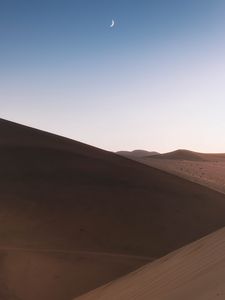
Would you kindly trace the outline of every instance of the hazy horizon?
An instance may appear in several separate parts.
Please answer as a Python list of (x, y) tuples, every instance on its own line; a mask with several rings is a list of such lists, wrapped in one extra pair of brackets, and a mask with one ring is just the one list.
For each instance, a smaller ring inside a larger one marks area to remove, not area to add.
[[(224, 114), (225, 110), (225, 2), (221, 0), (159, 1), (135, 1), (121, 0), (111, 1), (105, 0), (93, 1), (87, 0), (65, 1), (49, 0), (36, 2), (25, 0), (18, 1), (14, 0), (0, 2), (0, 36), (1, 40), (0, 55), (0, 98), (1, 112), (0, 117), (64, 136), (110, 151), (142, 149), (151, 151), (166, 152), (178, 149), (187, 149), (200, 152), (225, 152), (225, 142), (223, 138), (225, 130)], [(110, 28), (111, 20), (115, 19), (115, 27)]]

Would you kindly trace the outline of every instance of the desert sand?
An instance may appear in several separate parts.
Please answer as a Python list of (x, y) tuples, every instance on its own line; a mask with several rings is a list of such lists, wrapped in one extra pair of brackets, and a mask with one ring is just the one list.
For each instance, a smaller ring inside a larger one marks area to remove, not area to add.
[(10, 299), (15, 300), (19, 299), (28, 300), (45, 300), (52, 299), (56, 300), (67, 299), (72, 299), (74, 295), (81, 294), (108, 282), (115, 278), (122, 276), (150, 261), (148, 258), (102, 253), (98, 253), (83, 251), (65, 251), (49, 249), (41, 249), (36, 251), (34, 247), (28, 248), (5, 247), (0, 249), (0, 300)]
[(146, 157), (132, 158), (137, 159), (141, 162), (145, 163), (150, 166), (155, 167), (181, 177), (189, 180), (206, 186), (212, 189), (216, 190), (220, 192), (225, 193), (225, 154), (209, 154), (197, 153), (185, 150), (180, 150), (169, 153), (160, 155), (156, 155), (152, 157)]
[(184, 247), (119, 279), (112, 282), (81, 297), (76, 298), (76, 300), (147, 300), (151, 299), (158, 300), (191, 300), (204, 300), (225, 299), (225, 228), (218, 231)]
[(100, 149), (55, 135), (0, 119), (0, 249), (1, 254), (0, 291), (1, 298), (5, 300), (36, 300), (38, 296), (44, 300), (62, 300), (71, 299), (134, 270), (143, 265), (224, 226), (225, 226), (225, 196), (209, 189), (165, 172)]

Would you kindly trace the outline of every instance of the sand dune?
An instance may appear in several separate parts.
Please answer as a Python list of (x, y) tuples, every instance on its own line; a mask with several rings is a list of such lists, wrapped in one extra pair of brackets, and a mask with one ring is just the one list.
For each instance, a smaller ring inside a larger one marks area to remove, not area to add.
[(113, 279), (126, 274), (131, 271), (141, 266), (150, 260), (146, 258), (114, 254), (109, 255), (106, 253), (96, 253), (81, 251), (64, 251), (48, 249), (39, 249), (41, 250), (18, 248), (9, 248), (5, 247), (0, 249), (0, 300), (10, 299), (37, 300), (47, 300), (52, 299), (56, 300), (67, 299), (72, 299), (75, 295), (79, 295), (108, 282)]
[(181, 150), (183, 149), (179, 150), (178, 150), (171, 152), (163, 154), (156, 155), (152, 158), (161, 159), (165, 159), (182, 160), (199, 161), (204, 161), (204, 160), (203, 156), (199, 153), (187, 150)]
[(225, 229), (220, 230), (174, 252), (125, 276), (76, 299), (83, 300), (147, 300), (151, 299), (158, 300), (191, 300), (204, 300), (225, 299), (225, 286), (224, 282), (225, 274)]
[(186, 150), (178, 150), (173, 152), (157, 155), (152, 156), (138, 157), (130, 156), (129, 158), (170, 173), (191, 181), (205, 186), (209, 188), (213, 189), (219, 192), (225, 193), (225, 154), (219, 153), (199, 153)]
[(158, 153), (153, 151), (139, 150), (135, 150), (131, 151), (121, 151), (115, 152), (119, 155), (127, 157), (139, 158), (152, 156), (160, 154)]
[[(4, 230), (1, 235), (1, 241), (9, 245), (28, 245), (38, 247), (56, 246), (68, 249), (76, 249), (106, 252), (110, 252), (157, 257), (167, 253), (225, 224), (224, 215), (225, 207), (224, 196), (199, 186), (157, 170), (90, 146), (33, 129), (1, 120), (0, 127), (1, 142), (0, 155), (1, 197), (8, 200), (1, 203), (3, 213), (1, 220)], [(176, 235), (176, 239), (171, 242), (170, 235)], [(151, 235), (151, 240), (145, 239)], [(110, 240), (105, 238), (110, 235)]]
[(199, 161), (210, 161), (212, 162), (225, 161), (225, 154), (223, 153), (204, 153), (196, 152), (188, 150), (183, 149), (179, 149), (171, 152), (155, 155), (151, 158), (162, 159), (167, 159), (180, 160)]
[(196, 154), (202, 159), (197, 159), (197, 158), (195, 153), (191, 154), (189, 152), (189, 156), (180, 155), (169, 159), (169, 155), (162, 158), (159, 156), (140, 158), (134, 159), (151, 166), (160, 169), (181, 177), (189, 180), (206, 186), (212, 189), (216, 190), (220, 192), (225, 193), (225, 154), (206, 154), (200, 153)]
[[(64, 280), (74, 272), (67, 271), (69, 267), (67, 263), (61, 268), (58, 260), (53, 263), (57, 256), (55, 251), (77, 251), (106, 253), (117, 254), (112, 257), (96, 256), (93, 263), (87, 256), (80, 258), (80, 254), (66, 255), (68, 260), (77, 272), (72, 289), (68, 289), (74, 297), (126, 273), (146, 263), (146, 261), (135, 257), (144, 257), (157, 258), (225, 225), (225, 199), (223, 195), (177, 177), (108, 152), (68, 139), (6, 121), (0, 119), (0, 248), (24, 248), (34, 250), (38, 253), (39, 261), (45, 254), (44, 262), (51, 261), (49, 268), (58, 268), (57, 277), (58, 294), (62, 295), (56, 300), (64, 300), (63, 293), (69, 285)], [(30, 255), (29, 266), (18, 277), (12, 270), (12, 265), (20, 264), (24, 260), (26, 266), (26, 255), (18, 256), (7, 251), (0, 257), (3, 270), (11, 270), (1, 274), (0, 295), (4, 295), (3, 300), (17, 299), (32, 300), (36, 296), (25, 297), (26, 281), (23, 279), (26, 273), (34, 294), (40, 295), (42, 284), (41, 274), (46, 272), (44, 265), (38, 272), (39, 282), (36, 276), (36, 267), (32, 269), (31, 265), (36, 266), (36, 256)], [(42, 288), (41, 299), (55, 300), (55, 296), (46, 288)], [(88, 282), (82, 281), (83, 275), (91, 273)], [(53, 249), (52, 254), (40, 252), (44, 249)], [(53, 284), (49, 278), (49, 289), (51, 289)], [(121, 260), (124, 254), (123, 264)]]

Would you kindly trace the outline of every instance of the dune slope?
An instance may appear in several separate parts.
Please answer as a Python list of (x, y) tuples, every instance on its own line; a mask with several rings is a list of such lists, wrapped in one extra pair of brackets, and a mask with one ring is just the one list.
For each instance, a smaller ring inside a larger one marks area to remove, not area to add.
[(202, 154), (201, 156), (201, 153), (194, 152), (192, 151), (179, 149), (174, 151), (162, 154), (156, 155), (152, 158), (161, 159), (165, 159), (182, 160), (199, 161), (204, 161), (204, 158)]
[(68, 248), (108, 251), (157, 257), (169, 252), (225, 224), (224, 216), (225, 208), (224, 196), (176, 177), (118, 156), (114, 154), (70, 140), (9, 122), (1, 121), (0, 126), (0, 157), (1, 199), (6, 199), (0, 203), (5, 213), (1, 219), (1, 235), (1, 241), (7, 243), (32, 244), (36, 246), (44, 246), (53, 245)]
[(220, 230), (178, 250), (119, 279), (78, 298), (80, 300), (147, 300), (151, 299), (164, 300), (187, 300), (191, 299), (196, 300), (202, 300), (225, 299), (225, 287), (224, 283), (225, 273), (225, 228)]
[(220, 192), (225, 193), (225, 154), (201, 154), (204, 160), (200, 161), (201, 160), (168, 159), (162, 158), (155, 159), (150, 157), (146, 158), (136, 159), (137, 160), (148, 165), (168, 172), (186, 179), (206, 186), (210, 188)]
[[(0, 119), (0, 247), (4, 250), (0, 261), (2, 269), (0, 291), (6, 299), (36, 300), (35, 296), (26, 295), (26, 280), (19, 280), (20, 276), (13, 275), (11, 266), (15, 264), (15, 257), (23, 257), (26, 266), (26, 254), (19, 256), (12, 256), (9, 249), (30, 249), (38, 252), (48, 248), (48, 258), (45, 257), (46, 269), (56, 266), (60, 266), (60, 277), (57, 272), (54, 282), (60, 295), (69, 290), (71, 298), (103, 284), (136, 268), (155, 258), (159, 257), (225, 225), (225, 199), (223, 195), (177, 177), (108, 152), (65, 138)], [(99, 256), (94, 262), (89, 257), (74, 253), (71, 264), (77, 261), (76, 274), (90, 274), (90, 279), (85, 284), (77, 279), (69, 289), (63, 278), (72, 272), (67, 273), (61, 258), (66, 251), (78, 251), (102, 253), (104, 260)], [(29, 285), (36, 287), (36, 298), (40, 294), (39, 290), (45, 290), (46, 294), (40, 296), (44, 300), (55, 299), (45, 287), (42, 280)], [(26, 274), (30, 281), (36, 277), (35, 258), (30, 258)], [(56, 250), (63, 254), (59, 257), (55, 257)], [(121, 254), (127, 256), (121, 264)], [(105, 253), (114, 254), (113, 258), (109, 255), (106, 259)], [(52, 281), (49, 277), (50, 286), (49, 291), (52, 290)], [(97, 269), (98, 276), (94, 275)]]
[(130, 272), (147, 263), (149, 260), (145, 258), (129, 256), (109, 255), (105, 253), (97, 253), (85, 251), (62, 251), (58, 249), (40, 249), (30, 248), (0, 247), (0, 299), (3, 300), (62, 300), (71, 299), (75, 296), (86, 292)]
[(132, 151), (121, 151), (115, 152), (119, 155), (124, 156), (130, 158), (136, 158), (149, 157), (160, 154), (158, 153), (153, 151), (139, 150), (134, 150)]

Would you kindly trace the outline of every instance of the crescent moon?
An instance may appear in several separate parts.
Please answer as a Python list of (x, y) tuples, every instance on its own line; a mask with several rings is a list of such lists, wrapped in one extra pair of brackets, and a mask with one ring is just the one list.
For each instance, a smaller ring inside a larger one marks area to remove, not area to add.
[(112, 20), (112, 24), (110, 26), (111, 28), (115, 26), (115, 22), (116, 21)]

